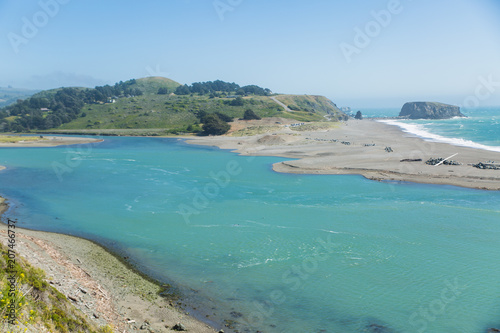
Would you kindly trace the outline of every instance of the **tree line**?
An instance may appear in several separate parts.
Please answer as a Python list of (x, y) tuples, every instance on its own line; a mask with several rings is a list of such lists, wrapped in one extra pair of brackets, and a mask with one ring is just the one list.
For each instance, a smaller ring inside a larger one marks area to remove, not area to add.
[(193, 83), (190, 85), (182, 85), (176, 88), (175, 93), (177, 95), (187, 95), (191, 94), (208, 95), (213, 98), (216, 97), (222, 97), (218, 94), (234, 95), (245, 96), (249, 95), (266, 96), (270, 95), (273, 92), (267, 88), (263, 88), (256, 85), (249, 85), (241, 87), (241, 86), (233, 82), (233, 83), (226, 82), (219, 80), (214, 81), (200, 82)]
[[(0, 132), (28, 132), (34, 130), (45, 130), (54, 128), (86, 115), (82, 110), (85, 104), (105, 103), (113, 99), (123, 97), (130, 97), (143, 95), (143, 91), (136, 86), (136, 79), (121, 81), (113, 85), (96, 86), (95, 88), (63, 88), (56, 90), (42, 92), (24, 100), (19, 100), (15, 103), (0, 109)], [(212, 98), (217, 94), (233, 95), (238, 96), (231, 100), (225, 100), (224, 103), (233, 106), (244, 106), (245, 102), (242, 96), (249, 95), (257, 95), (266, 96), (271, 94), (271, 90), (254, 85), (250, 85), (241, 87), (237, 84), (218, 80), (214, 81), (201, 82), (180, 86), (174, 92), (178, 95), (197, 94), (204, 95), (209, 94)], [(220, 114), (206, 119), (205, 134), (219, 134), (230, 129), (227, 123), (230, 119), (224, 119), (224, 115)], [(168, 93), (168, 88), (160, 88), (159, 95)], [(248, 119), (248, 115), (243, 118)]]
[[(108, 85), (102, 86), (98, 86), (92, 89), (88, 88), (63, 88), (54, 92), (48, 91), (37, 94), (24, 100), (19, 100), (15, 103), (9, 106), (0, 109), (0, 132), (25, 132), (33, 130), (44, 130), (58, 127), (62, 124), (70, 122), (78, 117), (82, 115), (82, 109), (85, 104), (100, 103), (105, 103), (114, 97), (135, 96), (144, 94), (139, 88), (133, 86), (137, 81), (133, 79), (125, 82), (121, 81), (112, 86)], [(6, 119), (13, 116), (16, 117), (14, 121), (10, 121)]]

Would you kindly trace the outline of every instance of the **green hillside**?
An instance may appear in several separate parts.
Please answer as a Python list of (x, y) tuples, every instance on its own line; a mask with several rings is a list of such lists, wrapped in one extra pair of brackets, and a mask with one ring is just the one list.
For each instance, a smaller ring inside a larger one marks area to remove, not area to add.
[(44, 132), (137, 135), (163, 135), (183, 133), (200, 133), (206, 115), (215, 114), (224, 121), (243, 117), (246, 110), (251, 110), (260, 117), (283, 117), (303, 122), (316, 121), (324, 121), (344, 119), (345, 115), (332, 102), (323, 96), (296, 95), (272, 95), (271, 91), (254, 85), (241, 87), (237, 84), (220, 81), (198, 82), (191, 85), (182, 85), (170, 79), (159, 77), (148, 77), (94, 88), (61, 88), (41, 92), (26, 100), (0, 110), (0, 132)]
[(218, 112), (234, 118), (242, 118), (246, 109), (250, 108), (262, 117), (280, 116), (283, 109), (269, 98), (258, 96), (243, 98), (243, 105), (233, 105), (235, 99), (227, 98), (211, 98), (204, 96), (149, 95), (117, 99), (115, 103), (99, 104), (86, 104), (80, 117), (59, 127), (60, 130), (97, 129), (164, 129), (163, 134), (182, 132), (186, 132), (188, 126), (197, 127), (200, 122), (197, 114), (201, 111), (212, 113)]
[(167, 88), (169, 92), (174, 92), (177, 87), (181, 85), (181, 84), (170, 79), (161, 77), (148, 77), (146, 78), (137, 79), (135, 85), (132, 85), (132, 87), (141, 89), (145, 94), (157, 94), (160, 88)]
[(286, 105), (289, 109), (286, 116), (299, 120), (310, 121), (314, 120), (308, 118), (314, 117), (316, 121), (324, 121), (326, 116), (334, 120), (340, 120), (345, 119), (346, 115), (330, 100), (324, 96), (308, 95), (278, 95), (274, 97), (280, 102)]

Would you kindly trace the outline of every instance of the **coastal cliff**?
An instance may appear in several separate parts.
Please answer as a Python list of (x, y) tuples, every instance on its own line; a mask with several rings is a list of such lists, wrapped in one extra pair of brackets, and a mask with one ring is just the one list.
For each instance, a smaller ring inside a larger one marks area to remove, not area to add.
[(408, 102), (410, 103), (405, 103), (401, 110), (399, 117), (403, 117), (411, 119), (449, 119), (455, 117), (465, 117), (460, 111), (460, 107), (441, 103), (431, 102)]

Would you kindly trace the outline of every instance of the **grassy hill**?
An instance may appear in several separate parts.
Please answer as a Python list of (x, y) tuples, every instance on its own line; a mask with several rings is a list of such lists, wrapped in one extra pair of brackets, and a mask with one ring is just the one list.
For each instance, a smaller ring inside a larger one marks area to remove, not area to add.
[(141, 89), (145, 94), (157, 94), (159, 88), (167, 88), (169, 92), (173, 92), (177, 87), (181, 85), (181, 84), (170, 79), (162, 77), (148, 77), (146, 78), (137, 79), (135, 84), (130, 87), (132, 87)]
[(284, 104), (290, 109), (287, 113), (290, 118), (306, 121), (312, 121), (312, 118), (317, 121), (325, 121), (324, 117), (327, 116), (335, 120), (342, 119), (346, 116), (333, 102), (324, 96), (308, 95), (278, 95), (274, 97), (279, 101)]
[(206, 96), (145, 95), (140, 96), (118, 99), (115, 103), (101, 104), (88, 104), (84, 106), (82, 116), (72, 122), (62, 125), (59, 129), (64, 130), (93, 129), (91, 130), (102, 129), (106, 130), (115, 129), (148, 129), (163, 130), (161, 134), (166, 134), (187, 131), (188, 126), (199, 126), (199, 120), (196, 115), (200, 110), (209, 113), (219, 112), (234, 118), (242, 118), (246, 108), (250, 108), (262, 117), (280, 116), (284, 109), (267, 97), (256, 96), (244, 98), (244, 106), (234, 106), (230, 105), (232, 98), (210, 98)]
[[(303, 122), (337, 120), (346, 117), (333, 102), (322, 96), (296, 95), (260, 95), (236, 96), (228, 92), (192, 93), (177, 95), (172, 92), (182, 85), (170, 79), (159, 77), (150, 77), (117, 83), (120, 89), (116, 90), (109, 86), (98, 87), (108, 98), (92, 99), (94, 95), (90, 88), (78, 88), (70, 94), (74, 96), (82, 95), (86, 102), (79, 105), (77, 110), (73, 110), (73, 117), (54, 128), (46, 125), (45, 132), (98, 134), (127, 135), (163, 135), (196, 132), (201, 129), (200, 114), (219, 113), (234, 118), (242, 118), (246, 110), (250, 109), (261, 117), (283, 117)], [(60, 92), (64, 93), (61, 88), (38, 93), (34, 97), (52, 99)], [(45, 118), (50, 117), (53, 112), (48, 108), (39, 113), (38, 122), (42, 123)], [(13, 123), (21, 116), (11, 116), (4, 119)], [(72, 97), (59, 98), (59, 100), (72, 104)], [(24, 121), (29, 121), (31, 117), (25, 110)], [(110, 95), (112, 91), (122, 91), (118, 96)], [(42, 132), (43, 127), (38, 127), (36, 132)], [(160, 87), (164, 93), (159, 94)]]

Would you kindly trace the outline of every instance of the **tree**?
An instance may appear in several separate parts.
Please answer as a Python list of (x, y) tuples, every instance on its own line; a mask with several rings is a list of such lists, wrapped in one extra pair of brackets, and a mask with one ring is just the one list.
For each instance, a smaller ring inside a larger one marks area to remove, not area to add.
[(356, 116), (355, 114), (355, 119), (360, 120), (364, 119), (363, 118), (361, 111), (357, 111)]
[(228, 132), (230, 128), (230, 125), (226, 122), (220, 119), (217, 115), (213, 114), (208, 115), (204, 117), (203, 131), (203, 135), (222, 135)]
[(164, 87), (160, 87), (158, 90), (157, 94), (162, 95), (166, 95), (168, 92), (168, 88)]
[(243, 106), (245, 102), (242, 97), (238, 97), (236, 98), (230, 102), (230, 105), (233, 106)]
[(190, 89), (187, 85), (183, 85), (176, 88), (175, 93), (177, 95), (189, 95), (191, 93)]
[(256, 114), (252, 109), (247, 109), (244, 114), (243, 120), (259, 120), (262, 118)]
[(226, 122), (232, 122), (233, 120), (233, 118), (225, 114), (219, 113), (221, 112), (216, 112), (215, 114), (222, 120)]
[(203, 110), (199, 110), (201, 111), (196, 112), (196, 116), (200, 121), (201, 122), (203, 123), (204, 122), (204, 118), (209, 114), (205, 111)]

